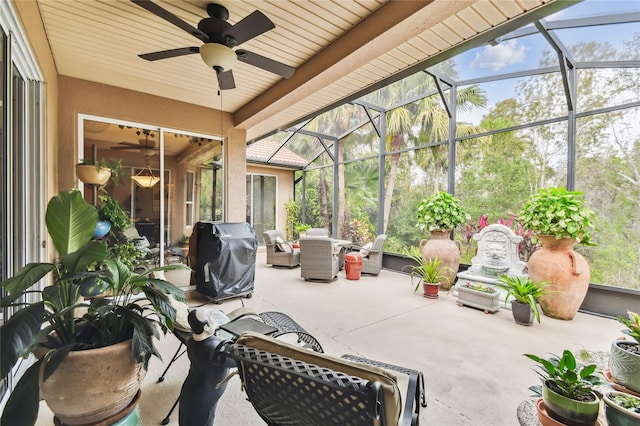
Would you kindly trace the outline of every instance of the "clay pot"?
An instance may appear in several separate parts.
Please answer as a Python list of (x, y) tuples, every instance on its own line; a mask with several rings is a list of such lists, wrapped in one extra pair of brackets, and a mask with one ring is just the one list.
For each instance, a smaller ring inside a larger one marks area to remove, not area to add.
[(58, 419), (66, 425), (81, 425), (97, 423), (124, 410), (136, 396), (146, 372), (141, 364), (136, 362), (132, 354), (132, 340), (97, 349), (77, 351), (71, 351), (57, 369), (46, 381), (42, 383), (42, 368), (40, 374), (40, 389), (42, 397)]
[(426, 298), (435, 299), (439, 298), (439, 284), (427, 283), (423, 282), (423, 296)]
[(590, 277), (590, 268), (583, 256), (573, 250), (575, 240), (570, 238), (557, 239), (552, 236), (538, 235), (542, 243), (542, 248), (535, 251), (527, 261), (529, 276), (534, 282), (548, 282), (550, 292), (542, 296), (539, 300), (540, 305), (545, 315), (554, 318), (565, 320), (570, 320), (575, 316), (585, 297), (588, 289)]
[(102, 168), (98, 170), (95, 165), (85, 164), (76, 164), (76, 174), (79, 180), (86, 184), (102, 185), (106, 184), (109, 180), (111, 176), (111, 169), (107, 168)]
[(430, 232), (430, 240), (421, 240), (420, 245), (422, 255), (426, 262), (436, 258), (442, 261), (441, 268), (441, 274), (447, 278), (440, 281), (440, 288), (444, 290), (449, 290), (451, 286), (454, 282), (459, 268), (461, 254), (459, 244), (450, 239), (451, 230), (435, 230)]

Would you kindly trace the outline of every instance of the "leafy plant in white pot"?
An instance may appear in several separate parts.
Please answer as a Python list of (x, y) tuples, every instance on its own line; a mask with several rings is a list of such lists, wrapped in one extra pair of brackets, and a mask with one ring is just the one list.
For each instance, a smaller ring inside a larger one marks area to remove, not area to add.
[(417, 226), (421, 229), (429, 232), (431, 237), (427, 240), (421, 240), (420, 244), (422, 255), (427, 262), (432, 259), (438, 259), (442, 262), (442, 266), (446, 269), (443, 274), (443, 278), (440, 284), (441, 288), (447, 290), (454, 281), (459, 267), (461, 253), (459, 244), (451, 239), (451, 232), (458, 226), (466, 222), (470, 217), (462, 207), (459, 199), (446, 192), (442, 191), (431, 195), (419, 203), (417, 209)]
[(593, 245), (590, 235), (595, 223), (595, 214), (586, 204), (583, 193), (578, 191), (569, 191), (564, 188), (542, 188), (532, 196), (519, 213), (519, 218), (524, 228), (532, 231), (542, 243), (542, 248), (534, 251), (527, 263), (529, 276), (534, 282), (549, 282), (555, 290), (540, 297), (539, 301), (545, 315), (558, 319), (571, 320), (576, 314), (586, 295), (590, 278), (590, 268), (585, 258), (573, 249), (574, 244)]
[(617, 384), (636, 393), (640, 393), (640, 314), (632, 311), (627, 311), (628, 318), (620, 317), (617, 320), (628, 328), (622, 331), (634, 340), (620, 339), (613, 341), (610, 352), (609, 365), (609, 370), (612, 380)]

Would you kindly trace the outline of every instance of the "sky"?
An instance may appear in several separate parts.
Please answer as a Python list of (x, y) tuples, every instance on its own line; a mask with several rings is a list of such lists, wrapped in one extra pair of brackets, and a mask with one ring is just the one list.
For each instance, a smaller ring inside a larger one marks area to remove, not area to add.
[[(463, 53), (454, 58), (459, 80), (527, 70), (538, 67), (543, 51), (552, 49), (540, 34), (530, 36), (504, 41), (495, 46), (485, 45)], [(562, 30), (556, 32), (561, 41), (569, 46), (581, 41), (607, 41), (620, 48), (622, 41), (629, 40), (633, 33), (640, 33), (638, 24), (623, 24), (613, 26), (593, 27)], [(572, 18), (579, 18), (619, 13), (640, 12), (640, 0), (586, 0), (546, 18), (548, 22)], [(517, 82), (513, 80), (503, 80), (483, 85), (489, 101), (486, 109), (459, 115), (459, 120), (479, 124), (482, 117), (499, 101), (513, 96)], [(623, 59), (640, 59), (640, 52), (625, 52)]]

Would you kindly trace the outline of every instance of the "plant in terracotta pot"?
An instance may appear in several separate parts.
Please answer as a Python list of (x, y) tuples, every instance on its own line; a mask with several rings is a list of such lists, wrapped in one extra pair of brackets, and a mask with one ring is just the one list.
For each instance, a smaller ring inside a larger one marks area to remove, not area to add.
[(459, 244), (450, 239), (452, 230), (467, 221), (470, 217), (462, 207), (458, 198), (446, 192), (442, 191), (433, 194), (419, 202), (417, 209), (417, 225), (421, 230), (430, 232), (430, 239), (420, 241), (421, 252), (426, 261), (437, 258), (446, 269), (443, 280), (440, 284), (442, 289), (449, 289), (455, 279), (459, 266), (461, 253)]
[[(2, 414), (2, 424), (35, 424), (41, 396), (63, 424), (97, 423), (123, 410), (136, 396), (150, 357), (160, 355), (152, 340), (173, 327), (176, 313), (170, 298), (184, 300), (183, 291), (166, 281), (152, 278), (154, 271), (187, 268), (178, 264), (137, 273), (128, 268), (118, 256), (114, 256), (104, 242), (91, 239), (99, 217), (96, 208), (86, 202), (78, 190), (59, 193), (48, 202), (45, 218), (47, 229), (59, 256), (52, 263), (30, 263), (1, 284), (6, 295), (1, 300), (1, 307), (15, 309), (14, 314), (0, 326), (0, 339), (3, 345), (0, 361), (0, 370), (3, 378), (13, 369), (20, 357), (27, 358), (36, 353), (37, 361), (26, 370), (13, 389)], [(44, 279), (49, 283), (41, 289), (35, 285)], [(116, 383), (110, 382), (111, 378), (121, 380)], [(102, 297), (87, 297), (97, 293)]]
[(611, 346), (609, 362), (609, 372), (613, 381), (617, 384), (633, 392), (640, 393), (640, 314), (632, 311), (627, 312), (628, 318), (618, 317), (618, 321), (627, 327), (623, 332), (633, 338), (633, 340), (621, 339), (615, 340)]
[(418, 290), (422, 284), (424, 297), (435, 299), (439, 297), (439, 288), (441, 281), (449, 279), (443, 274), (448, 267), (442, 266), (442, 261), (436, 258), (426, 261), (418, 249), (414, 247), (408, 252), (408, 257), (416, 263), (415, 265), (405, 265), (401, 270), (409, 269), (412, 284), (414, 284), (414, 279), (416, 279), (414, 292)]
[(554, 292), (542, 296), (539, 301), (545, 315), (559, 319), (570, 320), (574, 317), (583, 301), (589, 286), (590, 272), (589, 265), (582, 255), (573, 250), (574, 244), (594, 245), (591, 241), (591, 234), (595, 221), (595, 213), (586, 205), (582, 191), (569, 191), (564, 188), (542, 188), (528, 201), (519, 213), (519, 218), (524, 228), (531, 230), (542, 243), (542, 248), (534, 251), (527, 263), (530, 278), (536, 282), (548, 282), (554, 286)]
[(540, 313), (538, 307), (538, 301), (540, 297), (548, 291), (546, 282), (536, 283), (527, 276), (518, 276), (502, 275), (495, 284), (507, 291), (505, 305), (511, 295), (515, 299), (511, 301), (512, 310), (512, 314), (516, 323), (522, 325), (532, 325), (534, 317), (540, 324)]
[(603, 399), (605, 406), (605, 415), (609, 426), (629, 426), (640, 425), (640, 397), (635, 396), (630, 394), (616, 391), (611, 391), (604, 394)]
[(189, 248), (190, 238), (188, 235), (183, 235), (179, 241), (179, 243), (182, 248), (186, 250)]
[(542, 381), (542, 399), (548, 415), (564, 424), (575, 425), (595, 425), (599, 414), (601, 396), (596, 390), (597, 386), (603, 385), (602, 376), (595, 364), (583, 365), (577, 362), (574, 355), (568, 350), (564, 350), (562, 356), (552, 355), (548, 358), (544, 358), (531, 354), (524, 355), (539, 364), (536, 370)]

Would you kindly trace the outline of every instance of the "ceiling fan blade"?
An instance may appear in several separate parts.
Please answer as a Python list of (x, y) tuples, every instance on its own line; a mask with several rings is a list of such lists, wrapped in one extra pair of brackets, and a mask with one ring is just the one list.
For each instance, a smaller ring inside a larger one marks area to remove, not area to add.
[(288, 79), (294, 74), (295, 68), (289, 66), (274, 60), (255, 53), (244, 50), (236, 50), (236, 54), (239, 61), (246, 63), (270, 72), (281, 76)]
[(228, 70), (223, 72), (217, 73), (217, 76), (220, 90), (228, 90), (236, 88), (232, 70)]
[(235, 47), (245, 42), (274, 28), (275, 28), (275, 24), (265, 15), (259, 11), (255, 11), (244, 18), (227, 30), (223, 32), (222, 36), (230, 36), (234, 38), (236, 42)]
[(170, 58), (192, 54), (199, 53), (199, 47), (183, 47), (185, 48), (180, 48), (161, 51), (142, 54), (138, 55), (139, 57), (148, 61), (153, 61)]
[(113, 150), (136, 150), (140, 149), (140, 148), (132, 146), (124, 146), (118, 147), (120, 146), (115, 146), (110, 148)]
[(205, 33), (186, 22), (172, 13), (149, 0), (130, 0), (134, 3), (161, 18), (194, 36), (202, 41), (206, 42), (209, 41), (209, 37)]

